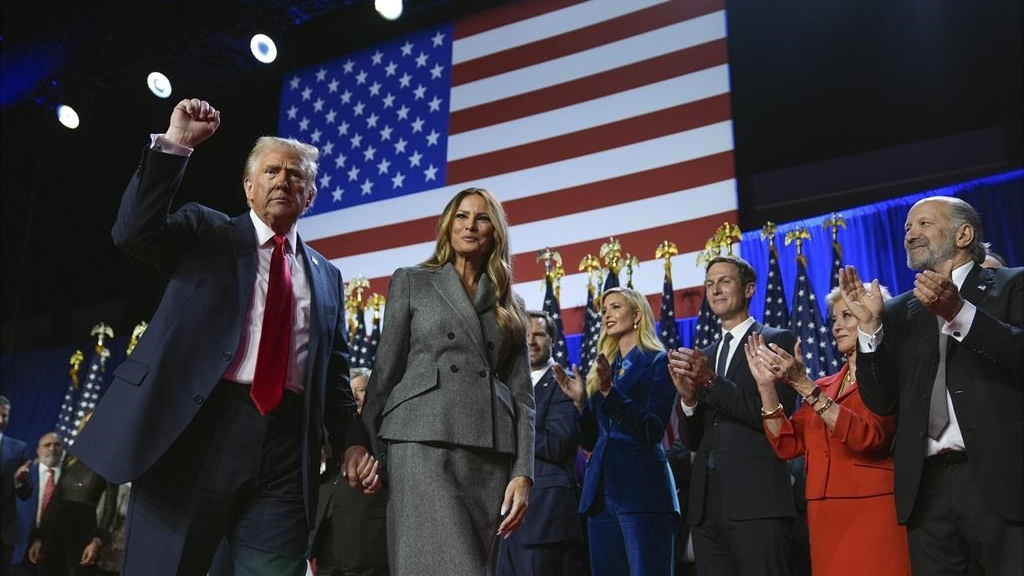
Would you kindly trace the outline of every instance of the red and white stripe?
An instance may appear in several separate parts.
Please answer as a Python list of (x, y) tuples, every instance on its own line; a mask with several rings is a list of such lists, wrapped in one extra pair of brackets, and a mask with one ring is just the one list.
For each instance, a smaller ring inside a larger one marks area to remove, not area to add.
[[(723, 222), (735, 222), (737, 207), (728, 73), (724, 0), (551, 0), (514, 3), (455, 23), (446, 186), (428, 191), (304, 218), (300, 226), (301, 236), (340, 267), (347, 279), (359, 274), (371, 279), (371, 290), (384, 293), (392, 271), (424, 261), (433, 251), (436, 221), (444, 204), (461, 188), (482, 185), (501, 199), (509, 216), (515, 287), (530, 307), (541, 308), (543, 268), (535, 256), (547, 246), (561, 253), (568, 275), (562, 279), (561, 305), (568, 319), (578, 316), (571, 309), (585, 304), (587, 276), (576, 269), (584, 254), (596, 254), (612, 235), (642, 262), (633, 274), (634, 287), (659, 301), (664, 270), (653, 254), (663, 240), (675, 241), (680, 251), (673, 268), (674, 284), (680, 291), (703, 283), (703, 271), (692, 264), (707, 240)], [(579, 332), (580, 326), (566, 325), (567, 332)]]

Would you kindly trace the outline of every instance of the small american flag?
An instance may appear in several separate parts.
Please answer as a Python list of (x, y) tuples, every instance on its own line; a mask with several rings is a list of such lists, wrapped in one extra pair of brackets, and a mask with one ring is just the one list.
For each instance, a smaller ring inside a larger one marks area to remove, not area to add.
[(663, 286), (662, 301), (660, 310), (659, 337), (666, 349), (671, 350), (678, 348), (680, 345), (680, 337), (674, 311), (674, 293), (672, 285), (672, 279), (670, 270), (666, 269)]
[(785, 295), (779, 263), (778, 252), (773, 244), (769, 249), (769, 258), (766, 284), (763, 325), (784, 329), (789, 328), (789, 313), (787, 301)]
[(552, 281), (550, 277), (545, 277), (545, 292), (542, 310), (548, 314), (553, 320), (556, 330), (556, 336), (555, 340), (552, 344), (552, 356), (555, 361), (567, 369), (568, 354), (561, 313), (559, 300), (555, 293)]
[(797, 259), (795, 290), (790, 328), (801, 341), (801, 348), (804, 356), (803, 360), (808, 376), (815, 380), (830, 374), (830, 364), (827, 351), (829, 347), (828, 343), (831, 339), (827, 325), (822, 321), (816, 296), (808, 276), (806, 256), (800, 255)]

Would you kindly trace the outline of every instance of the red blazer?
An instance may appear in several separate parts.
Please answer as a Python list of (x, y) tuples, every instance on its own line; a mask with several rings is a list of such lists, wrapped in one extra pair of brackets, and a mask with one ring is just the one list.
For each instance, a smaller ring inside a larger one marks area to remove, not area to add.
[[(895, 416), (884, 417), (874, 414), (865, 405), (856, 386), (845, 391), (841, 397), (836, 398), (836, 393), (849, 368), (845, 364), (838, 373), (821, 379), (816, 382), (824, 394), (835, 400), (840, 409), (834, 430), (829, 432), (820, 417), (807, 405), (801, 406), (790, 419), (783, 419), (779, 436), (774, 438), (766, 432), (769, 442), (779, 457), (787, 460), (806, 455), (806, 499), (813, 499), (875, 496), (893, 493), (894, 482), (893, 461), (890, 447), (896, 428)], [(818, 402), (819, 409), (824, 400)]]

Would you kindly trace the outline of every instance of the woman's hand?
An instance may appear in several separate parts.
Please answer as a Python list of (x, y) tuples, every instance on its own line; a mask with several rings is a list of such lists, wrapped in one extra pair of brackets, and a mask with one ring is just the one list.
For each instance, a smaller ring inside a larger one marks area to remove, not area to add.
[(86, 546), (83, 551), (80, 562), (81, 565), (94, 565), (98, 558), (98, 554), (102, 544), (99, 538), (94, 537)]
[(612, 369), (605, 355), (603, 353), (598, 355), (595, 360), (595, 364), (597, 372), (598, 382), (598, 391), (604, 396), (608, 395), (612, 386)]
[(505, 491), (504, 499), (501, 508), (501, 514), (504, 518), (498, 528), (497, 535), (506, 538), (522, 525), (528, 506), (528, 502), (533, 481), (524, 476), (517, 476), (510, 481)]
[(773, 388), (777, 377), (773, 372), (765, 359), (761, 358), (758, 354), (759, 347), (764, 345), (762, 336), (755, 333), (750, 335), (744, 344), (744, 351), (748, 365), (759, 389), (764, 389)]
[(792, 385), (802, 381), (806, 378), (806, 370), (803, 360), (801, 345), (799, 341), (795, 344), (793, 354), (789, 353), (776, 343), (766, 344), (764, 338), (758, 334), (753, 334), (750, 339), (756, 342), (757, 357), (769, 370), (776, 380), (780, 380)]
[(575, 377), (570, 378), (560, 364), (556, 363), (552, 366), (556, 381), (562, 391), (574, 404), (578, 413), (582, 413), (586, 400), (585, 386), (582, 378), (576, 365), (571, 366)]

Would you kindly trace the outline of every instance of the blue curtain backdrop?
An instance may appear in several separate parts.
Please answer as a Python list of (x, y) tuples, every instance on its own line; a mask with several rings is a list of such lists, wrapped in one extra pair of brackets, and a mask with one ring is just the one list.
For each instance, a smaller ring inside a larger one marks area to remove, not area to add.
[[(959, 197), (974, 206), (982, 215), (986, 241), (992, 242), (992, 249), (1006, 258), (1010, 266), (1021, 266), (1024, 258), (1024, 169), (907, 196), (867, 206), (840, 211), (847, 225), (837, 233), (845, 263), (856, 265), (864, 279), (878, 278), (894, 295), (912, 288), (914, 272), (906, 268), (902, 239), (906, 214), (913, 203), (928, 196), (946, 195)], [(82, 349), (86, 357), (79, 375), (85, 379), (95, 342), (0, 357), (0, 393), (12, 401), (12, 415), (6, 433), (34, 444), (41, 434), (54, 428), (68, 382), (68, 360), (75, 349)], [(794, 222), (778, 223), (776, 242), (787, 299), (792, 302), (796, 263), (795, 245), (784, 246), (785, 233), (805, 226), (813, 237), (804, 243), (803, 250), (808, 259), (808, 272), (823, 315), (825, 311), (824, 298), (829, 289), (831, 266), (831, 235), (820, 227), (827, 214)], [(742, 234), (739, 252), (759, 273), (757, 289), (751, 309), (752, 315), (760, 321), (763, 315), (768, 251), (758, 229)], [(109, 384), (111, 371), (124, 359), (128, 338), (117, 338), (107, 342), (112, 356), (108, 359), (105, 386)], [(696, 318), (677, 319), (682, 345), (690, 347)], [(578, 363), (580, 334), (566, 337), (571, 363)]]

